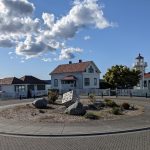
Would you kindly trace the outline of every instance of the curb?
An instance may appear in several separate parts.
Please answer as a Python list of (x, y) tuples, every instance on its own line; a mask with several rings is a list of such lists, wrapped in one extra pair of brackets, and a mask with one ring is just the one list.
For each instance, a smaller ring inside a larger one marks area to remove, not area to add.
[(43, 133), (43, 135), (35, 134), (26, 134), (12, 133), (0, 132), (0, 135), (8, 136), (12, 136), (27, 137), (40, 137), (38, 138), (42, 137), (40, 138), (44, 137), (42, 138), (47, 137), (61, 137), (59, 138), (64, 137), (85, 137), (94, 136), (109, 135), (113, 135), (127, 133), (131, 133), (145, 131), (150, 130), (150, 127), (144, 127), (146, 128), (133, 129), (125, 130), (115, 131), (109, 132), (93, 133), (85, 133), (69, 134), (51, 134), (47, 135), (49, 134), (44, 135)]

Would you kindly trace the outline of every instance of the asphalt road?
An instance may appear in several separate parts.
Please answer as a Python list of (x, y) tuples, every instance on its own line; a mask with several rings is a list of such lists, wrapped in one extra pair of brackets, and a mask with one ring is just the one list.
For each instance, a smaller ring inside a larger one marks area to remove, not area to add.
[(139, 132), (126, 134), (122, 134), (110, 135), (101, 136), (81, 137), (77, 137), (69, 138), (71, 137), (55, 138), (44, 138), (24, 137), (19, 137), (5, 136), (1, 135), (0, 138), (0, 150), (150, 150), (150, 131), (142, 131), (144, 132)]

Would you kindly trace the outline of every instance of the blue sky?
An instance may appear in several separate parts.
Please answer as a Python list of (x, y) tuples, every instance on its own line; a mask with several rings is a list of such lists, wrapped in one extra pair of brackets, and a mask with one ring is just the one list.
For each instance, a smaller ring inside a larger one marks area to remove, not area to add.
[[(150, 0), (103, 0), (99, 1), (91, 0), (80, 0), (82, 1), (64, 0), (59, 1), (53, 0), (48, 0), (44, 1), (38, 0), (17, 0), (23, 3), (16, 3), (12, 0), (12, 4), (7, 0), (0, 0), (0, 18), (2, 21), (2, 16), (5, 16), (5, 20), (0, 25), (0, 78), (11, 76), (15, 76), (19, 77), (25, 75), (33, 75), (42, 79), (50, 79), (49, 73), (59, 64), (68, 63), (69, 59), (76, 63), (80, 58), (84, 61), (93, 60), (100, 69), (103, 75), (112, 65), (121, 64), (131, 67), (134, 62), (135, 57), (140, 53), (145, 57), (145, 61), (150, 65)], [(97, 18), (92, 16), (91, 12), (100, 15)], [(10, 22), (8, 28), (3, 28), (6, 26), (6, 22)], [(64, 22), (69, 20), (70, 26)], [(18, 25), (25, 23), (23, 28)], [(72, 10), (74, 10), (70, 16), (69, 13)], [(150, 71), (150, 67), (148, 67), (146, 71)], [(54, 41), (56, 45), (51, 45)], [(63, 25), (63, 30), (60, 29)]]

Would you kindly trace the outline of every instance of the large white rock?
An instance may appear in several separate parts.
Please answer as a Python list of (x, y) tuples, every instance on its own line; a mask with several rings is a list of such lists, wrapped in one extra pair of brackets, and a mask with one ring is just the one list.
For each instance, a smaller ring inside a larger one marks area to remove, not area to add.
[(74, 103), (78, 100), (79, 102), (79, 99), (75, 93), (72, 91), (74, 90), (70, 91), (66, 93), (63, 94), (62, 103), (63, 104), (67, 107), (68, 107)]

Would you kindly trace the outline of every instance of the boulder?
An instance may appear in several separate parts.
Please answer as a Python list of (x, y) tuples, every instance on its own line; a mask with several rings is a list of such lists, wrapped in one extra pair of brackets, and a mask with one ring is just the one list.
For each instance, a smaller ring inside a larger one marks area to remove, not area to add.
[(94, 107), (101, 108), (105, 107), (105, 103), (102, 101), (97, 101), (93, 104), (96, 106)]
[(97, 110), (97, 107), (93, 104), (88, 104), (88, 110)]
[(86, 111), (85, 108), (84, 108), (82, 103), (77, 101), (75, 103), (68, 107), (65, 111), (65, 113), (69, 114), (70, 115), (74, 115), (81, 116), (85, 115)]
[(88, 109), (91, 110), (99, 110), (105, 107), (105, 103), (101, 101), (96, 101), (96, 102), (92, 104), (88, 104)]
[(40, 98), (34, 101), (33, 102), (32, 104), (37, 108), (39, 109), (43, 109), (47, 108), (48, 101), (44, 98)]
[(67, 92), (63, 94), (62, 103), (63, 105), (67, 107), (67, 108), (73, 104), (78, 100), (79, 102), (79, 99), (73, 90), (68, 92)]

